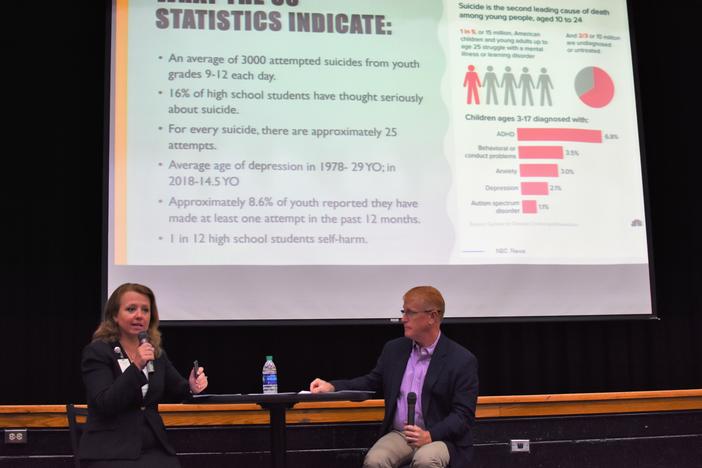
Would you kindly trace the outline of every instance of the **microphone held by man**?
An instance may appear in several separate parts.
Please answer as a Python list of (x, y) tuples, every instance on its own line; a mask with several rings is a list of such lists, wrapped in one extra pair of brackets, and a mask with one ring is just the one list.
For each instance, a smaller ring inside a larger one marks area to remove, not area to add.
[(417, 397), (416, 392), (409, 392), (407, 396), (408, 411), (407, 416), (407, 425), (415, 425), (415, 408)]

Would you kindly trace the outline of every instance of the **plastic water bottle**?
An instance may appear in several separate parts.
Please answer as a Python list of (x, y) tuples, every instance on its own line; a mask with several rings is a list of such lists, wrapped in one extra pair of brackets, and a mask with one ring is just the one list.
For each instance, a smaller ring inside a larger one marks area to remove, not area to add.
[(278, 393), (277, 378), (277, 370), (275, 365), (273, 361), (273, 357), (269, 355), (270, 356), (266, 356), (266, 361), (264, 365), (262, 370), (263, 392), (265, 394)]

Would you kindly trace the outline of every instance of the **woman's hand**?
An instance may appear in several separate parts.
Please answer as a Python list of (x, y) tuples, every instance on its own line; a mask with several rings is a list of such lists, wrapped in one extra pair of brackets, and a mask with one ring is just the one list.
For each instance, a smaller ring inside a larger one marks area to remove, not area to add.
[(134, 364), (142, 371), (149, 361), (153, 361), (155, 358), (155, 351), (153, 346), (148, 342), (144, 342), (138, 347), (136, 351), (136, 355), (133, 359)]
[(198, 394), (208, 387), (208, 383), (207, 376), (205, 375), (203, 367), (199, 367), (197, 371), (197, 378), (194, 373), (194, 369), (191, 369), (190, 375), (188, 380), (189, 382), (190, 389), (193, 394)]

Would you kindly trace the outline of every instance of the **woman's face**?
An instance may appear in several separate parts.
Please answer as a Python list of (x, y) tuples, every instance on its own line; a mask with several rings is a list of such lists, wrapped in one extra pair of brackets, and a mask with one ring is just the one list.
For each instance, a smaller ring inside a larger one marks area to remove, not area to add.
[(148, 330), (151, 316), (150, 301), (146, 295), (133, 291), (127, 291), (121, 295), (119, 310), (116, 317), (116, 321), (119, 327), (121, 337), (125, 338), (136, 337), (140, 332)]

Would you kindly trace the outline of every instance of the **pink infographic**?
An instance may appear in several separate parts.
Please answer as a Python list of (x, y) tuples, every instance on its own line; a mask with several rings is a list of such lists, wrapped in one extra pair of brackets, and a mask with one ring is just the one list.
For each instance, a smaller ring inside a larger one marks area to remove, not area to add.
[(456, 202), (455, 218), (459, 239), (454, 254), (467, 263), (620, 263), (645, 263), (646, 245), (641, 167), (633, 68), (625, 2), (575, 1), (558, 6), (546, 1), (452, 2), (446, 13), (448, 21), (446, 42), (450, 66), (444, 82), (451, 108), (450, 153), (456, 176), (453, 192)]

